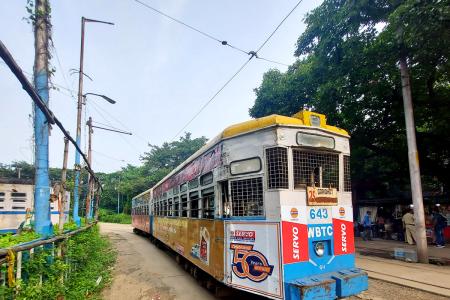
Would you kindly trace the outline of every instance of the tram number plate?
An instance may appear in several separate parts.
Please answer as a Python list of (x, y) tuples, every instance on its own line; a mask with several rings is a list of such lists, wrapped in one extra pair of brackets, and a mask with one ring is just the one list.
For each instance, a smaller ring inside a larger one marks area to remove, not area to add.
[(308, 208), (308, 224), (324, 224), (331, 223), (332, 221), (331, 209), (328, 207), (312, 207)]
[(326, 205), (328, 206), (333, 205), (337, 205), (338, 203), (337, 194), (337, 190), (334, 188), (327, 188), (311, 187), (307, 187), (307, 199), (308, 205), (314, 206), (317, 205)]

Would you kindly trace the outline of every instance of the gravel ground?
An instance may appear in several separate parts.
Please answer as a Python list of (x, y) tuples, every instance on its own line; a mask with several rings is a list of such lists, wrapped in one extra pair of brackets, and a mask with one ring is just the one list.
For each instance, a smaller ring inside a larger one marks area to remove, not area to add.
[(356, 296), (351, 297), (348, 299), (355, 300), (359, 299), (370, 300), (389, 300), (393, 299), (400, 300), (448, 300), (449, 298), (410, 288), (391, 283), (373, 279), (369, 279), (369, 290), (362, 293)]

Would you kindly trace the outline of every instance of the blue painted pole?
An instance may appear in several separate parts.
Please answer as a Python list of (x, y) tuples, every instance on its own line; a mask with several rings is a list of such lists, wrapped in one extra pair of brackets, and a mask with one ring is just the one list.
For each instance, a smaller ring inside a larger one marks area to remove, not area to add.
[[(52, 235), (53, 231), (50, 215), (50, 186), (48, 168), (49, 170), (49, 128), (44, 114), (35, 104), (34, 109), (34, 126), (35, 148), (35, 187), (34, 194), (35, 226), (35, 231), (45, 237)], [(47, 11), (48, 7), (47, 0), (38, 0), (35, 2), (37, 12), (36, 16), (35, 31), (35, 60), (34, 71), (35, 69), (34, 80), (35, 88), (42, 101), (48, 106), (49, 99), (48, 76), (48, 32), (47, 23), (49, 16)]]

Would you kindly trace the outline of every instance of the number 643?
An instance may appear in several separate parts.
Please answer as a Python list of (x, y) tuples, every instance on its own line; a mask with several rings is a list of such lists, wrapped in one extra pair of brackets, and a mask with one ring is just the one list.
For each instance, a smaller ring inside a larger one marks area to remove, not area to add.
[(310, 212), (310, 218), (313, 219), (317, 219), (315, 218), (322, 219), (327, 219), (328, 217), (328, 209), (324, 208), (320, 208), (316, 209), (311, 209)]

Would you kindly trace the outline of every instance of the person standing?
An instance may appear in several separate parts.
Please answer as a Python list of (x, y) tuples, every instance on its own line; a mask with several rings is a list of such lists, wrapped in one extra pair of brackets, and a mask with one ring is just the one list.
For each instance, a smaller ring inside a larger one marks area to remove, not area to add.
[(412, 212), (412, 209), (410, 209), (402, 216), (403, 227), (405, 231), (405, 236), (408, 243), (408, 244), (413, 245), (415, 240), (415, 225), (414, 216)]
[(433, 218), (433, 223), (435, 232), (436, 240), (436, 247), (439, 248), (444, 248), (445, 246), (445, 242), (444, 238), (443, 231), (446, 226), (447, 221), (445, 217), (441, 214), (439, 208), (437, 207), (436, 206), (435, 211)]
[(368, 240), (372, 240), (371, 233), (371, 227), (372, 223), (371, 218), (371, 212), (369, 211), (367, 211), (363, 219), (363, 224), (364, 231), (363, 240), (367, 241)]

